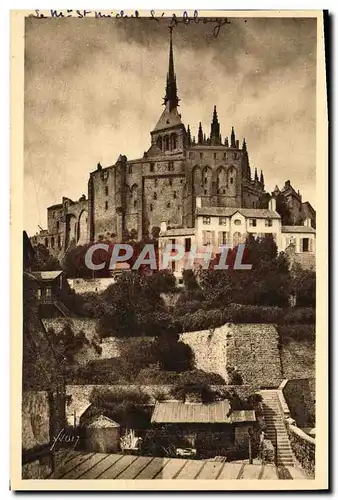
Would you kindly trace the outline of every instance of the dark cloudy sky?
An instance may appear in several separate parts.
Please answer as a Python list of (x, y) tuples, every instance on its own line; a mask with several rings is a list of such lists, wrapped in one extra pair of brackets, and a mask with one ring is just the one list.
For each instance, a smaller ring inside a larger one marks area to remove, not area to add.
[[(32, 235), (38, 230), (38, 223), (46, 228), (46, 207), (61, 201), (62, 195), (77, 200), (87, 189), (89, 172), (95, 170), (98, 161), (104, 166), (114, 164), (120, 152), (130, 159), (141, 157), (150, 144), (150, 132), (161, 114), (168, 60), (168, 19), (160, 23), (143, 19), (120, 21), (113, 19), (50, 19), (26, 19), (25, 51), (25, 228)], [(222, 137), (229, 136), (232, 124), (240, 141), (246, 138), (252, 168), (263, 169), (267, 188), (270, 192), (277, 183), (281, 188), (287, 178), (315, 207), (316, 53), (316, 19), (231, 18), (231, 24), (223, 26), (217, 38), (212, 35), (213, 25), (178, 25), (174, 31), (174, 57), (183, 123), (190, 124), (193, 134), (197, 133), (198, 122), (202, 121), (205, 131), (209, 134), (213, 105), (217, 105)]]

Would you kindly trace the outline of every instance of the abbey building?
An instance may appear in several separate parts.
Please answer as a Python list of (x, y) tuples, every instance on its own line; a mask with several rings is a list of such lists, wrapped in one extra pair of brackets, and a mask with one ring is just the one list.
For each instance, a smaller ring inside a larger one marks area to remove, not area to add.
[(90, 173), (88, 184), (88, 193), (75, 202), (64, 197), (62, 203), (48, 207), (48, 228), (32, 238), (33, 244), (42, 243), (56, 256), (61, 257), (72, 244), (82, 244), (100, 239), (113, 238), (120, 242), (131, 239), (141, 240), (151, 235), (157, 237), (162, 223), (172, 229), (195, 227), (197, 210), (196, 203), (198, 198), (199, 208), (209, 208), (213, 207), (257, 209), (262, 207), (262, 198), (266, 201), (263, 172), (251, 171), (246, 142), (238, 140), (233, 127), (228, 136), (222, 137), (216, 106), (210, 112), (211, 120), (210, 131), (203, 130), (199, 123), (197, 137), (192, 137), (190, 127), (183, 124), (179, 110), (179, 99), (174, 64), (172, 37), (170, 33), (169, 63), (162, 114), (150, 135), (150, 146), (141, 158), (131, 160), (121, 153), (114, 165), (106, 167), (98, 164), (96, 170)]

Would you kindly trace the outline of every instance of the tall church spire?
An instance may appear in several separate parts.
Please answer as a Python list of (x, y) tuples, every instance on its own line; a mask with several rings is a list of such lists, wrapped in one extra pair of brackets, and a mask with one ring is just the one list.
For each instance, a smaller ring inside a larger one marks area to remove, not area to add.
[(173, 51), (172, 40), (172, 33), (173, 27), (169, 27), (170, 33), (170, 38), (169, 61), (169, 66), (167, 75), (166, 88), (166, 94), (164, 98), (164, 105), (169, 104), (169, 112), (178, 107), (179, 99), (177, 93), (176, 74), (175, 76), (174, 67)]
[(220, 142), (220, 125), (218, 121), (216, 106), (214, 106), (212, 123), (211, 124), (211, 130), (210, 137), (211, 143), (212, 145), (221, 143)]

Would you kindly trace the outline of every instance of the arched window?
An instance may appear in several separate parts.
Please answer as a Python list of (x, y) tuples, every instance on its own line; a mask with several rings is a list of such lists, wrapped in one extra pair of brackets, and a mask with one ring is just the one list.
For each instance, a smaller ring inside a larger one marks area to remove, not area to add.
[(177, 137), (176, 133), (173, 133), (171, 136), (171, 148), (172, 150), (176, 149), (177, 145)]
[(48, 239), (48, 238), (45, 238), (45, 247), (48, 248), (48, 242), (49, 244)]
[(169, 136), (165, 136), (164, 138), (165, 144), (165, 149), (167, 152), (170, 148), (170, 145)]
[(51, 247), (54, 248), (55, 241), (54, 237), (51, 237)]
[(61, 237), (59, 234), (57, 239), (58, 247), (60, 250), (61, 248)]

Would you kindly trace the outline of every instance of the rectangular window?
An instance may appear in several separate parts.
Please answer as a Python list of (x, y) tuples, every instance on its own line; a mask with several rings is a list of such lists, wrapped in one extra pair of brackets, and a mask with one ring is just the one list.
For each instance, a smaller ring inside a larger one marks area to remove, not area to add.
[(205, 217), (207, 216), (203, 217), (203, 224), (206, 225), (210, 225), (211, 223), (211, 218), (209, 217)]
[(221, 245), (226, 245), (227, 241), (227, 233), (224, 231), (220, 231), (218, 234), (218, 244)]
[(57, 227), (57, 231), (59, 231), (60, 222), (58, 220), (56, 225)]
[(106, 170), (103, 174), (103, 178), (105, 181), (108, 177), (108, 173)]
[(52, 292), (50, 287), (47, 287), (46, 290), (46, 298), (51, 298)]
[(105, 186), (105, 196), (108, 196), (108, 186)]
[(257, 225), (257, 220), (255, 219), (249, 219), (249, 226), (256, 227)]
[(309, 250), (309, 238), (303, 238), (302, 241), (302, 251), (304, 252), (308, 252)]
[(226, 217), (219, 217), (219, 225), (226, 225), (227, 221)]
[(273, 223), (272, 219), (266, 219), (265, 221), (265, 225), (266, 227), (270, 227), (274, 224)]
[(185, 252), (190, 252), (191, 248), (191, 238), (185, 238)]
[(214, 160), (218, 159), (217, 158), (217, 153), (214, 153)]
[(156, 164), (152, 163), (150, 165), (150, 172), (154, 172), (155, 165)]
[(107, 211), (108, 207), (108, 201), (106, 201), (105, 204), (105, 208)]
[(37, 289), (37, 296), (38, 300), (40, 300), (42, 296), (42, 291), (39, 287), (39, 289)]

